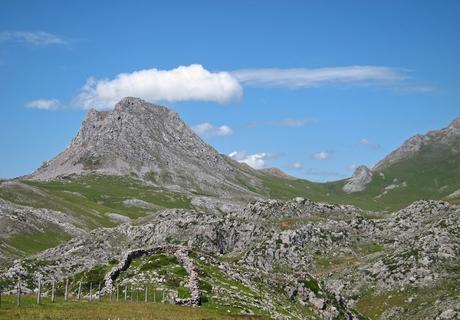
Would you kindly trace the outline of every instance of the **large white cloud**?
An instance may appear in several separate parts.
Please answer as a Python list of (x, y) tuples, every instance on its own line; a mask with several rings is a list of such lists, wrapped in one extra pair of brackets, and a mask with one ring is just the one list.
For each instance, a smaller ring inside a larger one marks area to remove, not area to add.
[(122, 98), (128, 96), (133, 96), (142, 98), (151, 101), (206, 101), (222, 103), (241, 98), (242, 93), (242, 89), (238, 81), (229, 72), (211, 72), (207, 70), (200, 65), (195, 64), (187, 66), (180, 66), (171, 70), (159, 70), (154, 68), (127, 73), (118, 74), (114, 79), (108, 79), (98, 80), (91, 77), (82, 89), (76, 100), (76, 103), (86, 109), (92, 108), (101, 109), (110, 109)]
[(208, 137), (217, 136), (227, 136), (233, 134), (233, 129), (227, 125), (215, 126), (210, 123), (206, 122), (193, 126), (192, 128), (197, 134)]
[(347, 66), (343, 67), (333, 67), (309, 69), (305, 68), (279, 69), (275, 68), (261, 69), (246, 69), (233, 71), (232, 74), (243, 84), (258, 86), (279, 86), (296, 88), (301, 87), (311, 87), (330, 83), (335, 84), (343, 84), (360, 83), (364, 84), (375, 83), (390, 83), (399, 82), (408, 79), (405, 70), (394, 68), (378, 66)]
[(267, 160), (273, 157), (273, 155), (269, 153), (264, 152), (252, 154), (247, 154), (244, 152), (236, 151), (229, 153), (229, 156), (239, 162), (248, 164), (250, 166), (256, 169), (259, 169), (264, 168)]
[(56, 99), (37, 99), (39, 100), (34, 100), (27, 103), (26, 102), (26, 107), (44, 110), (54, 110), (58, 108), (60, 104), (60, 101)]

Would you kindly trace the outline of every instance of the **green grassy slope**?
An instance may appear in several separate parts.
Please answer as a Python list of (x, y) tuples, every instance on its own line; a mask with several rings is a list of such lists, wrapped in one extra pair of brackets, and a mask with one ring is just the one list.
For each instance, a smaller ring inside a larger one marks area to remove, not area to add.
[(269, 318), (258, 316), (245, 316), (232, 313), (225, 310), (213, 310), (206, 308), (196, 308), (167, 304), (148, 302), (148, 303), (132, 301), (126, 302), (122, 301), (109, 303), (107, 300), (100, 301), (94, 301), (90, 303), (73, 301), (64, 302), (62, 298), (58, 299), (55, 303), (51, 303), (50, 299), (44, 298), (41, 305), (35, 305), (35, 295), (30, 295), (22, 297), (22, 306), (17, 308), (14, 294), (11, 296), (3, 296), (2, 305), (0, 309), (0, 320), (18, 319), (29, 320), (43, 319), (66, 320), (79, 320), (84, 319), (99, 320), (116, 319), (125, 320), (129, 319), (144, 320), (172, 320), (181, 319), (185, 320), (214, 319), (230, 320), (243, 319), (267, 319)]
[[(75, 217), (77, 227), (86, 230), (90, 230), (100, 227), (113, 227), (121, 222), (112, 219), (107, 213), (113, 213), (133, 219), (138, 218), (165, 208), (191, 208), (190, 198), (186, 195), (153, 187), (127, 177), (99, 176), (83, 176), (70, 179), (45, 182), (31, 181), (16, 181), (10, 184), (4, 184), (0, 186), (0, 198), (10, 201), (16, 204), (39, 208), (45, 208), (62, 212)], [(66, 240), (70, 239), (70, 236), (57, 226), (51, 224), (39, 231), (30, 231), (5, 238), (0, 238), (0, 252), (7, 256), (26, 256), (57, 245)], [(144, 200), (145, 206), (127, 205), (122, 202), (131, 199)]]
[[(341, 190), (346, 180), (324, 183), (315, 183), (304, 180), (286, 180), (270, 176), (263, 177), (264, 184), (271, 198), (289, 199), (296, 196), (301, 196), (317, 201), (322, 201), (356, 205), (364, 209), (377, 210), (388, 210), (393, 211), (404, 207), (417, 200), (424, 199), (442, 199), (451, 193), (460, 188), (460, 154), (453, 152), (445, 146), (436, 146), (432, 145), (426, 147), (415, 156), (399, 162), (383, 170), (382, 175), (374, 173), (372, 182), (367, 185), (364, 191), (348, 194)], [(395, 189), (384, 190), (391, 185), (398, 185)]]

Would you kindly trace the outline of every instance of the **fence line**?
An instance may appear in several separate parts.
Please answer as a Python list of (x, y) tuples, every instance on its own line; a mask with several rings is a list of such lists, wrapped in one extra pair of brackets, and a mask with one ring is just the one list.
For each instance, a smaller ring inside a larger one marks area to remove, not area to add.
[[(115, 302), (120, 302), (120, 285), (118, 284), (111, 288), (103, 288), (101, 283), (99, 282), (97, 287), (93, 286), (93, 282), (87, 282), (77, 281), (70, 283), (68, 278), (58, 283), (54, 278), (45, 282), (41, 276), (36, 281), (36, 287), (31, 291), (32, 297), (35, 293), (35, 303), (38, 305), (42, 304), (44, 297), (49, 297), (51, 303), (56, 303), (59, 294), (65, 302), (72, 301), (80, 302), (85, 300), (91, 302), (96, 300), (101, 302), (104, 294), (107, 298), (103, 301)], [(147, 284), (142, 285), (136, 284), (125, 284), (121, 291), (124, 292), (124, 301), (127, 301), (163, 303), (169, 302), (174, 304), (175, 298), (179, 298), (179, 291), (167, 288), (154, 286)], [(0, 285), (0, 308), (5, 305), (5, 299), (1, 299), (6, 295), (16, 295), (16, 306), (21, 306), (21, 298), (28, 293), (28, 289), (22, 291), (22, 280), (18, 278), (16, 285), (10, 288)], [(140, 299), (143, 291), (143, 299)], [(115, 292), (115, 299), (112, 297)], [(84, 291), (87, 292), (86, 297)]]

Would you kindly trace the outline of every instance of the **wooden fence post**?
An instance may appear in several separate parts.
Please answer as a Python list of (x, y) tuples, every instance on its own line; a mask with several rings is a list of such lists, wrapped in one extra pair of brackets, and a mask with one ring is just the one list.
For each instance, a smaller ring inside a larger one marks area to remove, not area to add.
[(81, 298), (81, 290), (82, 284), (80, 280), (79, 285), (77, 298), (79, 302)]
[(128, 293), (127, 285), (125, 285), (124, 299), (126, 302), (127, 298), (127, 291)]
[(90, 282), (90, 286), (89, 297), (89, 301), (92, 302), (92, 282)]
[(65, 284), (64, 300), (67, 302), (68, 300), (68, 279), (66, 279)]
[(36, 303), (39, 305), (41, 302), (41, 276), (38, 280), (37, 296)]
[(165, 290), (163, 287), (162, 292), (162, 303), (166, 302), (165, 301)]
[(17, 306), (20, 306), (20, 299), (21, 289), (20, 280), (18, 277), (17, 290)]
[(130, 290), (131, 288), (130, 293), (130, 299), (132, 302), (133, 298), (133, 287), (131, 283)]
[(144, 302), (148, 302), (148, 287), (146, 284), (145, 288), (144, 297)]
[(156, 303), (156, 287), (154, 287), (153, 290), (153, 302)]
[(52, 287), (51, 298), (51, 302), (54, 303), (55, 301), (55, 281), (53, 278), (52, 283)]

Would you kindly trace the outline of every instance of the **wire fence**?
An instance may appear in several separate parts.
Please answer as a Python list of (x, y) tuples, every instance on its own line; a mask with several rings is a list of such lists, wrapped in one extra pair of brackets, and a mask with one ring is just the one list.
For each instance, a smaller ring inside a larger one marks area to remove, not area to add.
[(127, 301), (163, 303), (175, 303), (176, 299), (181, 299), (179, 290), (159, 286), (151, 284), (127, 284), (121, 285), (117, 284), (110, 288), (104, 287), (101, 282), (94, 282), (73, 281), (71, 284), (68, 279), (58, 282), (54, 280), (43, 281), (43, 279), (39, 279), (35, 283), (34, 289), (29, 289), (30, 285), (24, 286), (20, 279), (15, 285), (0, 285), (0, 309), (5, 302), (4, 299), (8, 295), (10, 302), (12, 296), (15, 296), (15, 302), (16, 306), (21, 306), (22, 298), (27, 295), (29, 297), (33, 295), (35, 304), (39, 305), (45, 301), (55, 303), (58, 297), (60, 301), (90, 302), (97, 301), (114, 302)]

